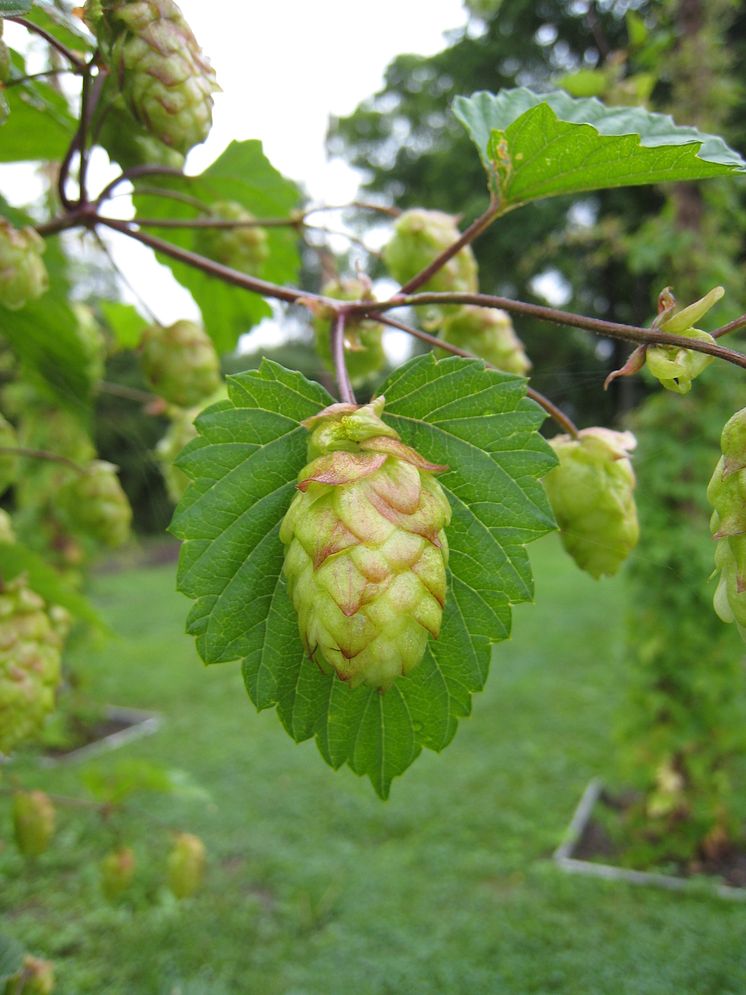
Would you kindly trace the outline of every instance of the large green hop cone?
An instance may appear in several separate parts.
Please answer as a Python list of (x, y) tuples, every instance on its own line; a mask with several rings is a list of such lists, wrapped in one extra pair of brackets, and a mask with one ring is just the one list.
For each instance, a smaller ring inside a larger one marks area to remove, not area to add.
[(451, 516), (449, 502), (433, 474), (448, 468), (430, 463), (399, 439), (398, 434), (380, 419), (385, 400), (381, 396), (367, 405), (334, 404), (303, 423), (310, 432), (309, 463), (299, 474), (298, 491), (281, 525), (280, 538), (286, 547), (284, 570), (307, 655), (327, 674), (335, 673), (354, 688), (362, 684), (385, 691), (399, 677), (410, 673), (422, 659), (428, 639), (439, 635), (446, 592), (447, 539), (444, 530)]
[(220, 387), (220, 362), (211, 340), (201, 326), (189, 320), (180, 320), (169, 326), (151, 325), (144, 330), (140, 345), (141, 352), (140, 357), (143, 373), (152, 389), (170, 403), (183, 408), (194, 407), (211, 395)]
[(96, 33), (105, 59), (117, 80), (129, 110), (151, 135), (167, 146), (183, 154), (206, 139), (212, 123), (212, 95), (218, 88), (213, 70), (201, 51), (192, 32), (177, 5), (171, 0), (88, 0), (85, 17)]
[(48, 289), (48, 275), (41, 257), (45, 249), (44, 241), (33, 228), (27, 227), (19, 230), (3, 219), (0, 219), (0, 303), (11, 310), (17, 310), (23, 307), (28, 301), (36, 299)]
[(715, 611), (722, 620), (728, 623), (735, 622), (742, 636), (746, 639), (746, 408), (739, 410), (726, 424), (721, 435), (721, 449), (722, 453), (708, 486), (707, 496), (714, 509), (711, 521), (711, 530), (716, 541), (715, 564), (719, 579), (714, 598)]
[(47, 714), (54, 708), (56, 689), (60, 679), (60, 651), (62, 639), (46, 611), (43, 600), (25, 584), (23, 578), (19, 577), (0, 586), (0, 753), (8, 753), (19, 743), (37, 734)]
[(639, 536), (639, 527), (633, 493), (636, 481), (628, 455), (636, 443), (634, 435), (601, 428), (581, 430), (577, 439), (563, 434), (549, 440), (560, 462), (543, 480), (559, 526), (564, 547), (580, 567), (596, 578), (615, 574), (636, 544)]
[[(354, 384), (360, 383), (381, 370), (386, 360), (382, 342), (382, 325), (370, 320), (350, 321), (345, 326), (345, 362), (351, 379)], [(323, 296), (348, 301), (372, 299), (369, 284), (358, 278), (338, 278), (327, 282), (320, 288)], [(334, 369), (331, 342), (331, 317), (320, 314), (313, 321), (317, 351), (324, 365), (330, 370)]]
[(94, 460), (85, 468), (84, 472), (71, 479), (60, 491), (59, 502), (74, 530), (81, 532), (103, 545), (113, 548), (123, 545), (129, 537), (132, 514), (131, 506), (118, 480), (116, 466), (106, 461)]

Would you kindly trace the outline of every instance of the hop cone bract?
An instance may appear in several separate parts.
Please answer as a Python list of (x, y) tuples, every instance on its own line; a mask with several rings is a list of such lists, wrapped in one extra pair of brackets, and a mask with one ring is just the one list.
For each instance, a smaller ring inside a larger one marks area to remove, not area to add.
[[(227, 266), (248, 274), (257, 274), (269, 254), (266, 229), (260, 226), (250, 226), (227, 228), (208, 228), (200, 229), (198, 249), (203, 254)], [(210, 214), (220, 220), (252, 222), (255, 217), (239, 203), (234, 201), (221, 201), (210, 205)]]
[(441, 334), (443, 340), (473, 353), (501, 370), (524, 376), (532, 366), (526, 354), (522, 343), (516, 334), (509, 314), (503, 310), (467, 305), (448, 317), (444, 322)]
[(26, 585), (21, 576), (0, 588), (0, 753), (8, 753), (19, 743), (38, 733), (46, 716), (54, 707), (56, 689), (60, 679), (60, 650), (62, 641), (47, 613), (42, 599)]
[(33, 228), (17, 229), (3, 219), (0, 219), (0, 303), (12, 310), (20, 309), (29, 301), (38, 298), (48, 289), (48, 275), (41, 257), (45, 249), (45, 242)]
[(386, 691), (399, 676), (408, 674), (423, 658), (428, 638), (439, 634), (446, 591), (447, 540), (444, 530), (451, 516), (449, 502), (433, 474), (448, 468), (430, 463), (399, 439), (399, 435), (382, 421), (383, 396), (366, 405), (334, 404), (303, 423), (310, 430), (309, 462), (299, 475), (298, 490), (281, 525), (280, 538), (286, 547), (284, 570), (307, 654), (325, 673), (336, 674), (353, 687), (363, 684)]
[(216, 391), (220, 384), (220, 364), (212, 342), (203, 329), (193, 321), (181, 320), (169, 326), (152, 325), (144, 330), (141, 341), (141, 363), (144, 374), (151, 387), (171, 404), (186, 408), (195, 406)]
[[(713, 362), (713, 356), (676, 346), (655, 345), (647, 348), (645, 356), (647, 368), (659, 381), (664, 388), (680, 394), (688, 393), (695, 378)], [(694, 327), (694, 323), (704, 316), (724, 294), (723, 287), (715, 287), (705, 296), (682, 310), (676, 310), (675, 300), (668, 287), (661, 293), (659, 307), (667, 305), (666, 311), (674, 312), (670, 316), (656, 323), (659, 331), (713, 344), (715, 340), (709, 333)]]
[(16, 792), (13, 799), (13, 820), (15, 840), (20, 851), (26, 856), (38, 856), (48, 848), (55, 829), (55, 808), (49, 796), (43, 792), (35, 790), (26, 792)]
[[(379, 323), (367, 320), (347, 322), (345, 329), (345, 360), (352, 383), (358, 383), (381, 370), (385, 362), (385, 355), (382, 343), (382, 327)], [(363, 280), (350, 278), (342, 278), (329, 281), (322, 286), (321, 292), (324, 296), (347, 301), (366, 300), (370, 295), (370, 288)], [(320, 315), (314, 318), (313, 324), (318, 354), (327, 368), (333, 371), (334, 367), (331, 347), (330, 326), (331, 319)]]
[(205, 846), (201, 839), (193, 834), (185, 833), (179, 833), (176, 837), (173, 847), (168, 857), (168, 880), (169, 888), (176, 898), (181, 899), (188, 898), (199, 890), (203, 878), (205, 862)]
[(201, 51), (192, 32), (177, 5), (171, 0), (89, 0), (86, 7), (86, 18), (96, 32), (105, 58), (116, 78), (128, 107), (136, 119), (160, 142), (183, 154), (206, 139), (212, 123), (212, 95), (218, 88), (213, 70)]
[(708, 486), (707, 496), (714, 509), (711, 521), (711, 530), (716, 541), (715, 566), (720, 575), (714, 598), (714, 606), (717, 614), (725, 622), (736, 622), (740, 633), (746, 640), (746, 408), (739, 410), (726, 424), (721, 435), (721, 449), (722, 453)]
[(615, 574), (635, 546), (639, 536), (639, 527), (633, 494), (635, 477), (628, 455), (635, 445), (634, 435), (601, 428), (581, 430), (577, 439), (562, 434), (550, 440), (560, 463), (545, 476), (544, 483), (561, 532), (563, 545), (579, 567), (595, 577)]
[(70, 480), (60, 492), (59, 501), (74, 529), (80, 531), (106, 546), (113, 548), (120, 546), (128, 540), (132, 515), (130, 504), (118, 480), (116, 466), (108, 462), (96, 460), (88, 465), (83, 473)]

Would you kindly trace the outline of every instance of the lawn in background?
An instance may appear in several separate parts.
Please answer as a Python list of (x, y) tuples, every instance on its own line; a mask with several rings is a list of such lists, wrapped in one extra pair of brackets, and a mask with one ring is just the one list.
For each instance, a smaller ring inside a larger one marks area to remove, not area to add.
[[(274, 995), (388, 995), (392, 993), (626, 995), (739, 995), (746, 990), (746, 906), (701, 895), (685, 896), (565, 875), (550, 860), (588, 778), (612, 769), (615, 719), (624, 691), (622, 582), (594, 583), (573, 567), (553, 538), (534, 547), (538, 605), (516, 609), (513, 641), (496, 647), (490, 680), (444, 754), (425, 753), (395, 785), (386, 804), (347, 769), (334, 773), (323, 763), (313, 743), (293, 745), (272, 711), (258, 715), (244, 693), (237, 663), (204, 668), (183, 628), (189, 603), (174, 591), (173, 566), (97, 576), (94, 598), (119, 637), (78, 653), (78, 661), (103, 699), (121, 705), (159, 709), (166, 718), (161, 732), (103, 758), (58, 771), (19, 767), (27, 785), (77, 795), (82, 767), (115, 765), (125, 754), (183, 770), (208, 793), (208, 798), (137, 797), (124, 820), (123, 840), (135, 848), (141, 869), (130, 899), (112, 907), (100, 895), (96, 864), (112, 841), (95, 814), (61, 811), (59, 833), (52, 849), (33, 864), (24, 865), (10, 841), (7, 800), (0, 801), (0, 931), (15, 936), (28, 950), (57, 962), (58, 995)], [(161, 887), (169, 827), (196, 832), (208, 846), (209, 868), (203, 892), (180, 905)]]

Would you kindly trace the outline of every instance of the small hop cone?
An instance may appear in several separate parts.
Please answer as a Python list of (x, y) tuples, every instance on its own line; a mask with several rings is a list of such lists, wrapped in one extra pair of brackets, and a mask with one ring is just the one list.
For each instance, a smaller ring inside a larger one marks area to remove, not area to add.
[(26, 586), (23, 576), (0, 586), (0, 753), (8, 753), (17, 745), (39, 733), (46, 715), (54, 709), (56, 689), (60, 680), (60, 650), (62, 641), (45, 609), (44, 601)]
[(174, 462), (188, 443), (198, 435), (194, 422), (197, 417), (206, 407), (227, 397), (226, 384), (221, 384), (216, 393), (203, 404), (187, 409), (172, 407), (167, 411), (171, 423), (166, 433), (159, 441), (155, 450), (155, 455), (160, 467), (169, 497), (177, 505), (190, 483), (190, 479)]
[(220, 363), (211, 340), (200, 326), (188, 320), (180, 320), (169, 326), (151, 325), (143, 333), (140, 346), (142, 371), (152, 389), (170, 403), (179, 407), (189, 408), (201, 403), (220, 387)]
[[(681, 394), (688, 393), (695, 378), (712, 363), (715, 357), (676, 346), (655, 345), (647, 348), (645, 357), (647, 368), (665, 389)], [(694, 323), (706, 314), (724, 295), (724, 287), (715, 287), (705, 296), (682, 310), (676, 310), (675, 301), (668, 288), (661, 294), (659, 306), (665, 308), (662, 313), (668, 316), (658, 320), (655, 327), (660, 331), (685, 337), (698, 341), (715, 344), (715, 339), (708, 333), (694, 327)]]
[(72, 527), (104, 545), (113, 548), (123, 545), (129, 537), (132, 512), (129, 502), (118, 480), (116, 466), (108, 462), (95, 460), (86, 467), (84, 472), (68, 482), (60, 491), (59, 502), (66, 514)]
[(88, 0), (85, 13), (86, 19), (98, 37), (104, 57), (120, 87), (123, 98), (133, 116), (155, 138), (164, 145), (184, 154), (207, 138), (212, 122), (213, 93), (218, 89), (213, 70), (201, 51), (192, 32), (176, 4), (169, 0)]
[(190, 897), (200, 889), (204, 875), (205, 859), (206, 852), (204, 844), (200, 838), (192, 834), (186, 833), (179, 833), (176, 837), (167, 862), (169, 888), (175, 897), (180, 900)]
[[(383, 250), (384, 261), (392, 276), (401, 283), (405, 283), (426, 267), (443, 251), (455, 242), (461, 234), (453, 216), (439, 211), (412, 209), (404, 212), (397, 220), (394, 229), (394, 234)], [(471, 246), (464, 246), (419, 290), (435, 292), (475, 292), (478, 288), (477, 265)]]
[(308, 655), (325, 674), (336, 674), (353, 688), (363, 684), (384, 691), (399, 677), (410, 673), (422, 660), (429, 637), (438, 638), (445, 599), (448, 547), (445, 532), (451, 513), (448, 500), (433, 474), (448, 468), (430, 463), (399, 439), (398, 434), (380, 419), (385, 400), (381, 396), (367, 405), (335, 404), (303, 423), (310, 434), (307, 466), (299, 474), (298, 491), (281, 525), (280, 537), (285, 546), (284, 573), (299, 622), (299, 630)]
[(48, 289), (48, 275), (41, 257), (45, 249), (44, 241), (33, 228), (18, 229), (0, 218), (0, 304), (11, 310), (23, 309), (26, 303), (39, 297)]
[[(355, 384), (361, 383), (382, 369), (385, 363), (385, 355), (382, 342), (382, 325), (373, 321), (349, 321), (345, 328), (345, 361), (351, 381)], [(346, 301), (365, 300), (370, 297), (370, 289), (367, 283), (361, 279), (342, 278), (329, 281), (322, 286), (321, 291), (323, 296)], [(332, 354), (330, 328), (331, 318), (320, 315), (313, 320), (317, 352), (327, 369), (333, 370), (334, 366)]]
[[(201, 253), (229, 267), (251, 275), (259, 272), (269, 255), (269, 249), (266, 229), (259, 226), (246, 226), (248, 227), (203, 229), (199, 229), (198, 249)], [(222, 201), (211, 204), (211, 215), (219, 220), (252, 222), (255, 217), (239, 203), (234, 201)]]
[(742, 637), (746, 640), (746, 407), (731, 417), (721, 434), (721, 449), (722, 453), (708, 486), (707, 496), (714, 509), (711, 521), (711, 530), (717, 543), (715, 553), (715, 570), (719, 577), (714, 599), (714, 608), (719, 617), (726, 623), (735, 622)]
[(106, 898), (112, 902), (117, 901), (130, 887), (134, 878), (136, 863), (134, 852), (131, 848), (125, 846), (111, 852), (104, 857), (100, 865), (100, 877), (102, 890)]
[(15, 841), (21, 853), (28, 857), (36, 857), (47, 850), (55, 829), (56, 813), (51, 799), (43, 791), (28, 791), (14, 794), (12, 811)]
[(563, 545), (579, 567), (596, 578), (615, 574), (636, 544), (639, 536), (639, 528), (633, 495), (635, 477), (628, 455), (637, 443), (630, 432), (623, 433), (601, 428), (592, 428), (581, 431), (577, 440), (568, 435), (561, 435), (549, 440), (560, 462), (543, 480), (559, 526)]
[(26, 954), (20, 970), (8, 979), (4, 990), (6, 995), (52, 995), (55, 983), (54, 976), (54, 966), (52, 962)]
[(444, 321), (441, 336), (443, 340), (473, 353), (503, 371), (525, 376), (532, 366), (526, 354), (522, 343), (516, 334), (509, 314), (502, 310), (469, 305), (461, 308)]

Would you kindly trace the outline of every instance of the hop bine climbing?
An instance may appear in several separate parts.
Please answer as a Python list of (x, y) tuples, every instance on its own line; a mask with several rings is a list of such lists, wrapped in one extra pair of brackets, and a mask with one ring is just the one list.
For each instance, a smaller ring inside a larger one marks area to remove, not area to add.
[(281, 524), (280, 537), (286, 548), (284, 570), (307, 655), (326, 673), (337, 676), (354, 687), (364, 684), (385, 692), (398, 677), (410, 673), (422, 659), (429, 637), (438, 638), (445, 600), (448, 551), (445, 529), (452, 515), (448, 501), (434, 474), (448, 469), (429, 462), (401, 441), (397, 433), (382, 421), (383, 396), (366, 405), (334, 404), (303, 423), (311, 433), (308, 450), (309, 464), (299, 473), (298, 492)]

